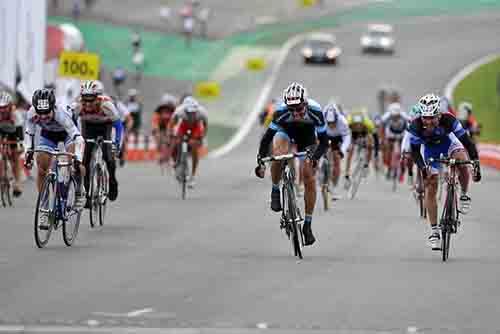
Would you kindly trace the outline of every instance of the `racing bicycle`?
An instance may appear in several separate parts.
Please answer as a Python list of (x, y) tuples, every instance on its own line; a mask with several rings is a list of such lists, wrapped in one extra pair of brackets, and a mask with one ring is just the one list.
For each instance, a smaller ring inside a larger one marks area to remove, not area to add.
[(45, 247), (49, 240), (52, 230), (57, 230), (62, 224), (62, 234), (64, 243), (68, 246), (72, 246), (76, 239), (80, 223), (81, 211), (77, 204), (76, 191), (77, 184), (72, 170), (74, 154), (62, 151), (57, 151), (35, 150), (34, 153), (41, 152), (48, 153), (53, 157), (51, 167), (49, 173), (45, 176), (42, 187), (37, 199), (34, 223), (34, 236), (37, 247), (41, 248)]
[(300, 210), (297, 205), (294, 185), (295, 175), (294, 169), (289, 162), (295, 158), (305, 156), (308, 152), (297, 152), (283, 155), (266, 157), (262, 159), (263, 164), (266, 162), (279, 161), (283, 163), (282, 170), (282, 187), (281, 192), (283, 205), (281, 218), (280, 219), (280, 228), (284, 230), (291, 243), (294, 255), (300, 259), (304, 258), (302, 253), (304, 242), (301, 223), (303, 220)]
[(456, 233), (460, 224), (459, 218), (458, 199), (458, 191), (457, 168), (459, 166), (470, 165), (474, 165), (474, 162), (469, 160), (466, 161), (458, 160), (451, 158), (440, 158), (438, 159), (430, 158), (428, 162), (437, 162), (446, 165), (448, 168), (447, 176), (445, 180), (446, 188), (446, 193), (440, 221), (441, 234), (442, 246), (441, 244), (442, 260), (443, 262), (448, 260), (451, 241), (451, 235)]

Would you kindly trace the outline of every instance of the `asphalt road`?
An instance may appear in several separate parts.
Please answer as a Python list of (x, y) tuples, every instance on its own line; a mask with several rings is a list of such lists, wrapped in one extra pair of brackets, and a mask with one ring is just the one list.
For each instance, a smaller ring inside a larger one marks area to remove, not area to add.
[[(290, 255), (289, 244), (279, 230), (279, 217), (268, 209), (269, 182), (255, 179), (253, 171), (260, 129), (256, 128), (236, 150), (224, 158), (204, 161), (196, 190), (184, 201), (180, 200), (179, 190), (171, 178), (162, 175), (154, 165), (131, 165), (119, 171), (121, 197), (113, 204), (106, 227), (90, 231), (86, 213), (75, 247), (65, 248), (57, 232), (46, 249), (37, 250), (33, 241), (32, 223), (34, 196), (33, 184), (27, 185), (25, 194), (14, 209), (2, 209), (0, 219), (3, 229), (0, 235), (0, 332), (17, 329), (9, 326), (30, 325), (26, 332), (85, 332), (89, 323), (96, 332), (124, 332), (132, 326), (139, 332), (157, 333), (162, 330), (144, 328), (171, 328), (166, 333), (178, 332), (174, 328), (209, 328), (204, 333), (252, 332), (252, 328), (268, 327), (280, 333), (319, 332), (338, 333), (413, 332), (440, 333), (444, 332), (483, 333), (498, 331), (500, 258), (498, 242), (500, 235), (498, 202), (500, 174), (486, 170), (484, 181), (472, 189), (473, 206), (454, 242), (450, 261), (445, 264), (426, 246), (427, 228), (417, 217), (417, 209), (406, 188), (392, 194), (389, 184), (371, 177), (355, 201), (337, 201), (332, 212), (324, 213), (318, 208), (312, 223), (318, 242), (305, 251), (305, 259), (299, 263)], [(389, 81), (402, 88), (404, 103), (410, 103), (423, 93), (440, 90), (453, 73), (466, 64), (492, 51), (498, 51), (497, 34), (500, 29), (500, 13), (463, 18), (419, 19), (397, 25), (398, 46), (395, 56), (361, 56), (358, 44), (361, 27), (339, 30), (336, 35), (345, 49), (338, 68), (314, 66), (303, 67), (298, 48), (294, 49), (285, 63), (273, 91), (276, 95), (292, 80), (302, 80), (315, 98), (324, 103), (331, 95), (340, 96), (344, 104), (374, 106), (377, 86)], [(202, 333), (195, 329), (183, 333)], [(98, 329), (116, 325), (113, 329)]]

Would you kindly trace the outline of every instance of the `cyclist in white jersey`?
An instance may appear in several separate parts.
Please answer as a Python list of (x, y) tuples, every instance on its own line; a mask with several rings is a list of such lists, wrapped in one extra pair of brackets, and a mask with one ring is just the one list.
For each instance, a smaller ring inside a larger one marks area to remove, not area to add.
[(331, 180), (333, 185), (332, 194), (334, 199), (335, 189), (338, 184), (341, 170), (341, 166), (340, 162), (346, 154), (351, 142), (351, 132), (347, 121), (340, 111), (338, 107), (334, 102), (326, 106), (323, 110), (324, 118), (327, 124), (326, 133), (329, 143), (329, 151), (325, 154), (329, 154), (332, 162)]
[[(37, 128), (40, 128), (40, 137), (37, 149), (43, 150), (51, 152), (56, 150), (60, 142), (64, 143), (66, 150), (75, 154), (74, 165), (75, 175), (75, 179), (77, 183), (76, 196), (77, 206), (81, 205), (85, 192), (82, 188), (82, 178), (85, 174), (85, 169), (82, 164), (84, 141), (71, 115), (65, 106), (56, 104), (54, 92), (50, 89), (40, 89), (34, 92), (32, 100), (32, 106), (29, 110), (27, 116), (25, 134), (25, 145), (26, 155), (25, 166), (31, 170), (34, 153), (34, 139)], [(50, 168), (52, 159), (50, 154), (43, 152), (39, 152), (36, 157), (36, 161), (38, 169), (37, 182), (38, 191), (41, 191), (44, 179)]]

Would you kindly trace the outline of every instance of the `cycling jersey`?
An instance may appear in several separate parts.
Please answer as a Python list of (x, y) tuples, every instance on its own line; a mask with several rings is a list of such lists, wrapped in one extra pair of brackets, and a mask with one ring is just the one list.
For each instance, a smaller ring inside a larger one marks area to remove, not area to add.
[[(351, 141), (351, 133), (348, 122), (344, 116), (340, 113), (336, 111), (336, 125), (335, 130), (326, 125), (326, 133), (331, 143), (335, 145), (331, 146), (337, 148), (345, 155), (350, 145)], [(326, 117), (326, 111), (323, 111), (325, 119)]]
[[(184, 104), (180, 104), (175, 110), (175, 111), (172, 116), (173, 121), (177, 123), (181, 120), (187, 120), (189, 119), (187, 115), (186, 107)], [(195, 121), (199, 120), (203, 122), (205, 125), (208, 124), (208, 120), (207, 113), (205, 108), (201, 106), (199, 106), (199, 110), (196, 112)]]
[(75, 141), (75, 154), (78, 160), (82, 161), (83, 145), (83, 139), (79, 130), (73, 120), (71, 114), (67, 112), (66, 108), (62, 105), (58, 104), (54, 109), (52, 118), (46, 121), (42, 121), (39, 115), (35, 111), (33, 107), (30, 108), (27, 115), (26, 126), (25, 146), (28, 151), (33, 150), (34, 137), (36, 132), (37, 127), (41, 129), (40, 136), (40, 140), (38, 144), (38, 148), (51, 151), (56, 150), (58, 142), (64, 142), (66, 147), (71, 143)]
[(326, 133), (326, 123), (320, 105), (312, 99), (308, 99), (307, 102), (305, 114), (303, 118), (298, 120), (293, 118), (293, 114), (284, 103), (278, 106), (274, 114), (273, 119), (261, 141), (259, 150), (259, 154), (262, 158), (268, 154), (269, 146), (275, 134), (277, 134), (284, 138), (297, 144), (298, 150), (302, 151), (311, 146), (315, 145), (318, 138), (320, 140), (320, 144), (316, 149), (313, 155), (313, 159), (317, 160), (325, 153), (328, 143), (328, 139)]
[(162, 105), (158, 107), (157, 108), (153, 114), (152, 121), (152, 129), (154, 130), (158, 130), (162, 131), (166, 130), (168, 124), (175, 110), (175, 106)]
[(15, 133), (17, 128), (22, 127), (23, 125), (23, 118), (22, 114), (18, 111), (17, 110), (13, 110), (9, 112), (1, 112), (0, 115), (0, 132), (3, 133)]
[(401, 114), (401, 117), (395, 119), (391, 116), (390, 112), (386, 112), (381, 119), (382, 124), (384, 128), (385, 137), (389, 139), (400, 139), (403, 137), (404, 133), (408, 126), (409, 116), (404, 113)]
[[(424, 168), (425, 164), (420, 154), (420, 146), (424, 145), (424, 158), (427, 159), (431, 157), (435, 158), (439, 158), (441, 154), (448, 156), (455, 150), (463, 147), (467, 148), (470, 158), (474, 160), (478, 159), (478, 154), (476, 149), (466, 132), (458, 121), (452, 114), (446, 113), (440, 116), (438, 125), (431, 130), (425, 129), (421, 117), (414, 119), (409, 127), (411, 151), (415, 161), (420, 168)], [(439, 168), (438, 165), (433, 164), (432, 168)]]
[(349, 125), (352, 134), (352, 138), (353, 140), (357, 140), (359, 138), (365, 137), (370, 134), (371, 135), (375, 133), (375, 125), (367, 116), (363, 115), (361, 116), (363, 121), (359, 122), (354, 122), (354, 116), (353, 114), (349, 114), (347, 118), (347, 121)]
[[(111, 123), (115, 131), (115, 139), (114, 141), (117, 148), (120, 147), (123, 128), (123, 124), (121, 120), (120, 114), (115, 105), (110, 97), (102, 95), (97, 97), (98, 103), (95, 111), (88, 111), (83, 108), (82, 105), (81, 99), (71, 105), (70, 109), (73, 113), (74, 117), (80, 120), (83, 136), (88, 139), (94, 139), (105, 134), (105, 139), (110, 139), (111, 135), (110, 128)], [(108, 128), (110, 130), (102, 130)]]

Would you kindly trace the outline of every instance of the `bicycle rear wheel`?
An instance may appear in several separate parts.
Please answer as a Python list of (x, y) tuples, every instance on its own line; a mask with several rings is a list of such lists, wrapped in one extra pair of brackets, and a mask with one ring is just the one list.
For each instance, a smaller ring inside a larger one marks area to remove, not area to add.
[(181, 155), (181, 162), (180, 160), (181, 166), (180, 165), (181, 171), (181, 192), (182, 192), (181, 196), (184, 201), (186, 199), (187, 191), (187, 187), (188, 169), (187, 152), (182, 152)]
[(38, 248), (42, 248), (45, 247), (49, 240), (53, 227), (53, 221), (55, 218), (55, 196), (56, 194), (54, 181), (52, 175), (46, 176), (41, 190), (38, 195), (35, 214), (34, 225), (34, 236), (35, 242)]
[(76, 182), (72, 177), (67, 185), (66, 194), (66, 206), (64, 214), (65, 218), (63, 222), (62, 228), (63, 240), (66, 246), (72, 246), (77, 236), (79, 228), (81, 214), (81, 210), (75, 208), (76, 200)]
[(287, 194), (286, 198), (288, 202), (288, 213), (287, 217), (289, 220), (289, 224), (291, 224), (291, 241), (295, 256), (299, 257), (299, 259), (303, 259), (302, 248), (302, 240), (301, 233), (300, 229), (297, 223), (297, 210), (296, 201), (293, 189), (293, 185), (290, 183), (283, 189), (286, 189)]

